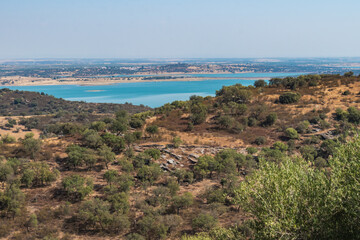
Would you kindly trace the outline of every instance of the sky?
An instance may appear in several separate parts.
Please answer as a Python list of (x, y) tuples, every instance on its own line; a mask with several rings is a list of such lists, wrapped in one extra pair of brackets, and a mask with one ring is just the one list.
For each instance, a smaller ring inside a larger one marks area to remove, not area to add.
[(0, 59), (49, 58), (257, 58), (288, 57), (360, 57), (360, 21), (359, 14), (360, 0), (212, 0), (0, 0)]

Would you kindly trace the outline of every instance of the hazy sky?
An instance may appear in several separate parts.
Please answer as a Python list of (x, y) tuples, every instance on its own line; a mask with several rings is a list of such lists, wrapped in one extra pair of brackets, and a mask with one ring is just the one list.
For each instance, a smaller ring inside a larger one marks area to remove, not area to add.
[(82, 58), (134, 58), (171, 58), (176, 57), (185, 58), (210, 57), (321, 57), (360, 56), (360, 0), (354, 0), (155, 0), (0, 0), (0, 59), (19, 58), (60, 58), (65, 57)]

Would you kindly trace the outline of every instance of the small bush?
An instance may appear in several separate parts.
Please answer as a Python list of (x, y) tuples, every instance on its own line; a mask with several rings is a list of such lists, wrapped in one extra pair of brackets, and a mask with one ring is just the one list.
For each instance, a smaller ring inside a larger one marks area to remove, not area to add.
[(264, 87), (268, 86), (267, 85), (266, 81), (262, 80), (257, 80), (254, 82), (254, 86), (257, 88)]
[(202, 213), (200, 214), (192, 220), (192, 228), (196, 231), (208, 231), (215, 227), (218, 223), (217, 219), (211, 215), (210, 214), (206, 214)]
[(259, 136), (261, 137), (257, 137), (254, 142), (254, 143), (258, 145), (262, 145), (266, 143), (267, 141), (265, 137), (263, 136)]
[(4, 143), (14, 143), (16, 142), (16, 138), (12, 136), (11, 136), (8, 134), (7, 134), (1, 138), (1, 141)]
[(257, 148), (253, 147), (250, 147), (246, 148), (247, 153), (250, 154), (254, 154), (258, 151)]
[(298, 139), (299, 137), (298, 132), (293, 128), (287, 128), (285, 131), (285, 136), (290, 139)]
[(279, 98), (279, 102), (282, 104), (289, 104), (298, 102), (300, 100), (301, 96), (299, 93), (289, 92), (282, 94)]

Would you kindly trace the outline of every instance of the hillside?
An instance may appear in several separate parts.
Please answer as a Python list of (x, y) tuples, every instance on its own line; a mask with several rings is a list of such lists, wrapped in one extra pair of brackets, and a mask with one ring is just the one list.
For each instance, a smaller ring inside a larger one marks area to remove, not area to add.
[(239, 85), (224, 87), (216, 92), (216, 97), (193, 96), (187, 101), (175, 101), (154, 110), (131, 105), (101, 104), (67, 101), (43, 94), (5, 90), (1, 91), (0, 148), (0, 239), (181, 239), (185, 240), (242, 239), (359, 239), (359, 153), (360, 140), (356, 137), (360, 120), (360, 77), (349, 72), (343, 75), (311, 75), (271, 79), (269, 84), (259, 79), (253, 86), (246, 87)]
[(0, 91), (0, 98), (1, 102), (0, 107), (0, 116), (15, 116), (40, 115), (53, 114), (61, 112), (70, 113), (96, 113), (100, 114), (111, 113), (113, 114), (118, 111), (125, 110), (131, 113), (136, 113), (150, 110), (150, 107), (131, 105), (133, 104), (120, 104), (98, 103), (90, 103), (74, 101), (67, 101), (63, 99), (56, 98), (53, 96), (42, 93), (24, 91), (12, 90), (3, 87)]

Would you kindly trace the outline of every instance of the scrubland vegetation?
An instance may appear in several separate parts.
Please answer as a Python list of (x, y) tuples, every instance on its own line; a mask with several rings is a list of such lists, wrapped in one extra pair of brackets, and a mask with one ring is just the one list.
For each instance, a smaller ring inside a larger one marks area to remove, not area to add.
[[(114, 106), (111, 111), (102, 112), (100, 108), (83, 103), (72, 103), (61, 100), (56, 110), (47, 110), (37, 116), (8, 116), (2, 127), (0, 151), (0, 238), (19, 239), (178, 239), (189, 240), (242, 239), (360, 239), (360, 139), (358, 135), (360, 78), (348, 73), (343, 76), (337, 75), (311, 75), (270, 80), (269, 84), (261, 80), (248, 87), (237, 85), (225, 87), (216, 92), (216, 97), (206, 97), (192, 96), (189, 101), (175, 101), (156, 109), (131, 114)], [(4, 109), (10, 108), (13, 114), (18, 112), (16, 105), (7, 95), (16, 94), (8, 90), (2, 90)], [(27, 104), (20, 108), (28, 113), (26, 106), (36, 100), (25, 100), (28, 93), (19, 91), (17, 97)], [(204, 145), (202, 137), (210, 135), (214, 145)], [(23, 136), (19, 138), (12, 137), (14, 131), (23, 132)], [(37, 98), (39, 102), (50, 97), (38, 94)], [(240, 145), (234, 145), (234, 141), (242, 141)], [(39, 138), (35, 137), (36, 131), (41, 133)], [(80, 107), (81, 112), (73, 110)]]

